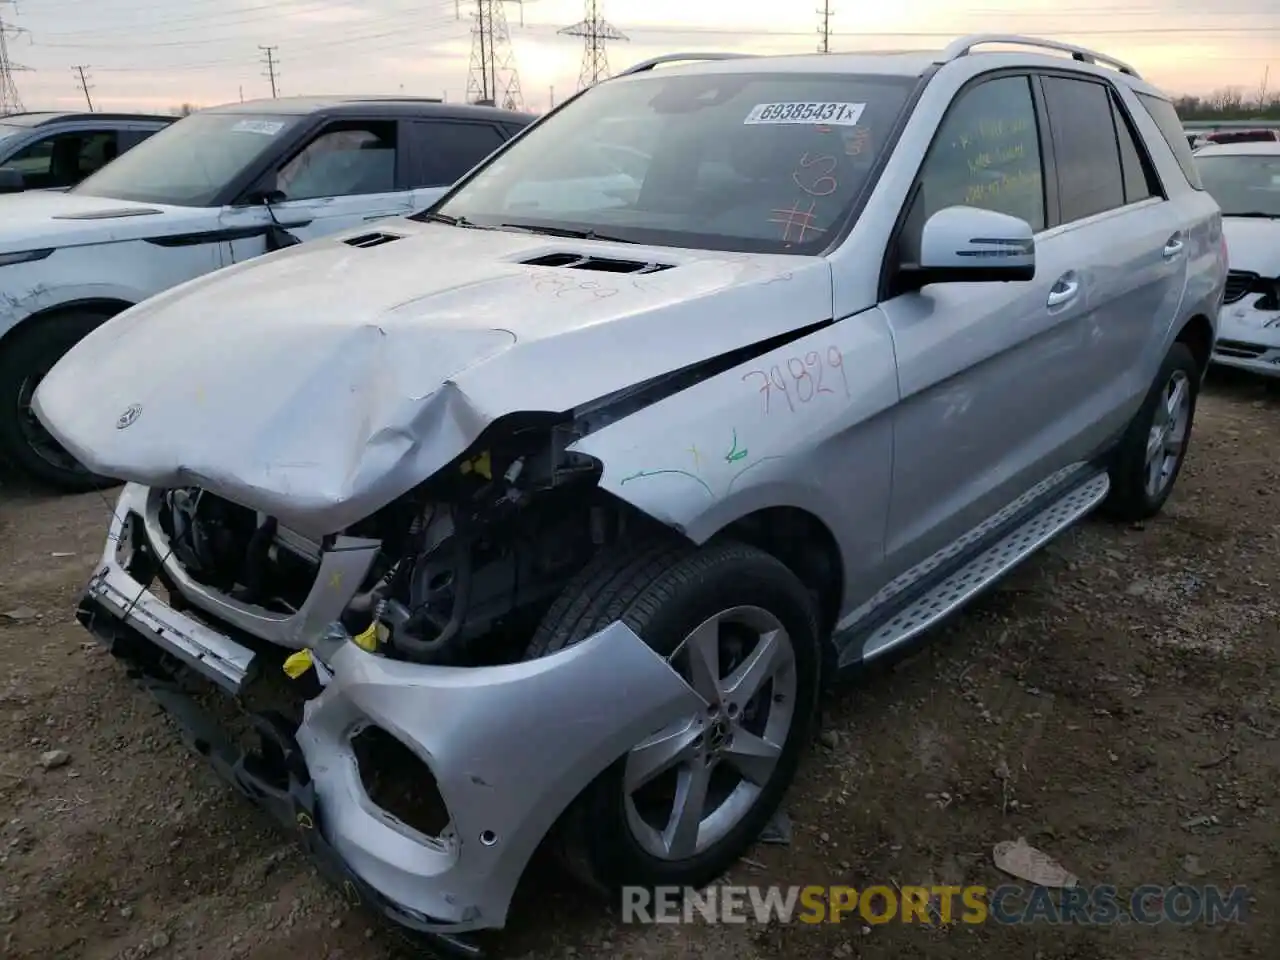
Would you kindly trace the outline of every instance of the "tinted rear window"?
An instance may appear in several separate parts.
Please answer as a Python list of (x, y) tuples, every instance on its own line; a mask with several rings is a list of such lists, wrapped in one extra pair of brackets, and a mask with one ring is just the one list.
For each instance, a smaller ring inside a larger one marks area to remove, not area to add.
[(1138, 93), (1137, 96), (1158, 126), (1188, 181), (1193, 188), (1200, 190), (1204, 189), (1185, 132), (1173, 106), (1169, 101), (1146, 94)]

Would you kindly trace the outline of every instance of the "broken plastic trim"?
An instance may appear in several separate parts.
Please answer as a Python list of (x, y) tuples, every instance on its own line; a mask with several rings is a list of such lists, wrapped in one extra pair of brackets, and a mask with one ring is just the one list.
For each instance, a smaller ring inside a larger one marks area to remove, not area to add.
[(169, 671), (147, 655), (155, 649), (131, 631), (102, 633), (87, 623), (91, 631), (127, 668), (129, 673), (174, 721), (184, 742), (209, 762), (216, 773), (293, 835), (320, 873), (341, 892), (350, 906), (370, 908), (385, 919), (416, 934), (446, 955), (462, 958), (478, 958), (484, 955), (477, 945), (447, 930), (448, 925), (393, 903), (353, 872), (323, 836), (314, 785), (291, 724), (280, 715), (268, 712), (250, 715), (260, 742), (258, 751), (246, 752), (238, 748)]

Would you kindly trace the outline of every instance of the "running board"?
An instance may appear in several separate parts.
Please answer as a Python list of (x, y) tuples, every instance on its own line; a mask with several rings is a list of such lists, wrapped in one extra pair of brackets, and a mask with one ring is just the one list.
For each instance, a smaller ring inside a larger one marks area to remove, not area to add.
[(1045, 545), (1064, 530), (1096, 508), (1106, 497), (1110, 488), (1109, 475), (1101, 473), (1073, 489), (1030, 518), (868, 635), (860, 646), (855, 642), (848, 645), (840, 663), (842, 667), (872, 660), (913, 639), (958, 609)]

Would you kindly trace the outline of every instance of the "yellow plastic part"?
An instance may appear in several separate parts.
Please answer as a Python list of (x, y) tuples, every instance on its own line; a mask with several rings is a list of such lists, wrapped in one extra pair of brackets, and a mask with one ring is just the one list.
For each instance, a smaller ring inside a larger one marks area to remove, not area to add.
[(352, 638), (354, 643), (361, 649), (367, 652), (375, 652), (378, 645), (377, 623), (375, 622), (364, 631)]
[(293, 654), (286, 659), (283, 666), (284, 672), (292, 679), (298, 679), (314, 666), (311, 652), (304, 649)]
[(460, 473), (467, 474), (473, 472), (487, 480), (492, 480), (492, 465), (489, 451), (485, 451), (471, 460), (463, 462), (460, 466)]

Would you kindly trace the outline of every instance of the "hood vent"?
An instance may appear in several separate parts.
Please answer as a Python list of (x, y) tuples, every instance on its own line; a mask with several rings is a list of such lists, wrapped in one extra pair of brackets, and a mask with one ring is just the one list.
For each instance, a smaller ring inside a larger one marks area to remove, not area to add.
[(370, 248), (402, 239), (400, 235), (378, 232), (374, 232), (346, 239), (344, 243), (351, 246), (361, 248)]
[(650, 274), (670, 269), (675, 265), (659, 263), (605, 258), (566, 253), (554, 253), (523, 261), (525, 265), (571, 269), (623, 274)]

